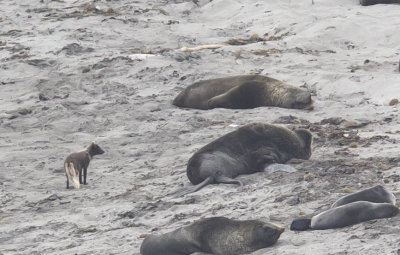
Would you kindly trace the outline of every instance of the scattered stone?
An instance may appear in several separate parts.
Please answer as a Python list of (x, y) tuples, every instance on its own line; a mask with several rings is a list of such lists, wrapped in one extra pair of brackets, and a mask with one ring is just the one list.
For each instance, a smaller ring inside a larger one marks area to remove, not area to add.
[(66, 55), (78, 55), (83, 53), (87, 53), (94, 52), (94, 49), (89, 47), (87, 48), (85, 48), (80, 45), (76, 43), (72, 43), (65, 46), (60, 50), (56, 53), (58, 54), (64, 51)]
[(139, 238), (145, 238), (150, 235), (146, 234), (140, 234)]
[(377, 165), (381, 170), (387, 170), (391, 168), (391, 167), (386, 164), (382, 162), (378, 162)]
[(315, 179), (316, 177), (315, 175), (311, 173), (306, 173), (308, 174), (305, 174), (303, 178), (305, 182), (306, 181), (309, 182)]
[(365, 126), (371, 123), (371, 121), (367, 120), (350, 120), (343, 123), (343, 128), (347, 129), (360, 128)]
[(330, 118), (324, 119), (320, 121), (320, 124), (323, 125), (325, 124), (338, 125), (344, 122), (345, 120), (343, 118), (337, 117), (332, 117)]
[(132, 211), (128, 211), (123, 213), (118, 214), (119, 217), (122, 218), (127, 218), (131, 219), (135, 218), (136, 215), (136, 211), (130, 210)]
[(389, 106), (393, 106), (399, 104), (399, 100), (396, 98), (392, 99), (389, 103)]
[(225, 43), (229, 45), (246, 45), (252, 43), (260, 42), (263, 41), (267, 41), (267, 39), (266, 38), (262, 38), (257, 34), (253, 34), (247, 39), (241, 39), (243, 38), (235, 39), (231, 39), (226, 42)]
[(40, 93), (39, 96), (39, 100), (42, 101), (47, 101), (50, 99), (42, 93)]
[(90, 71), (90, 67), (87, 67), (83, 69), (82, 72), (82, 73), (86, 73)]
[(349, 145), (350, 148), (357, 148), (358, 147), (358, 143), (356, 142), (351, 142)]
[(97, 232), (97, 228), (94, 226), (90, 226), (86, 228), (81, 228), (75, 231), (75, 234), (79, 235), (87, 233), (92, 233)]
[(32, 111), (32, 110), (26, 108), (22, 108), (18, 110), (18, 113), (22, 115), (27, 115), (33, 112)]
[(344, 187), (343, 190), (344, 193), (351, 193), (351, 191), (348, 187)]
[(30, 59), (25, 61), (27, 64), (35, 66), (41, 68), (49, 67), (54, 66), (54, 65), (56, 62), (57, 61), (53, 60), (37, 59)]
[(388, 178), (392, 179), (394, 183), (395, 182), (399, 182), (400, 180), (400, 175), (396, 174), (392, 174), (394, 175), (390, 175)]
[(303, 125), (307, 125), (311, 124), (308, 120), (302, 119), (300, 119), (294, 116), (290, 115), (288, 116), (284, 116), (280, 117), (274, 121), (274, 123), (287, 124), (294, 124), (299, 125), (299, 124)]

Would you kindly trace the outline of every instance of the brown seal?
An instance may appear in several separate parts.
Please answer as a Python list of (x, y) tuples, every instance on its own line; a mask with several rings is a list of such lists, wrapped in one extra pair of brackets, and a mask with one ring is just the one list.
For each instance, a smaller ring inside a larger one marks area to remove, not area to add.
[(246, 221), (233, 220), (223, 217), (214, 217), (212, 218), (206, 218), (195, 222), (190, 225), (162, 235), (149, 235), (143, 242), (140, 248), (141, 255), (189, 255), (198, 252), (204, 252), (208, 254), (223, 255), (237, 255), (252, 252), (275, 244), (284, 230), (284, 228), (273, 224), (257, 220), (244, 220)]
[(366, 6), (378, 4), (400, 4), (400, 0), (360, 0), (360, 4), (363, 6)]
[[(86, 180), (87, 174), (87, 170), (89, 163), (93, 156), (105, 153), (104, 152), (96, 142), (92, 142), (87, 148), (86, 150), (79, 152), (70, 154), (66, 159), (64, 163), (64, 168), (67, 177), (66, 188), (69, 189), (69, 181), (71, 181), (74, 187), (78, 189), (80, 188), (80, 184), (87, 184)], [(84, 179), (82, 183), (82, 171)], [(78, 173), (79, 175), (79, 183), (78, 180)]]
[(206, 110), (216, 108), (247, 109), (265, 106), (271, 106), (295, 109), (307, 109), (311, 110), (313, 108), (312, 104), (311, 95), (309, 92), (275, 79), (266, 76), (258, 75), (242, 75), (236, 76), (199, 81), (189, 86), (174, 99), (173, 104), (179, 107), (193, 108)]
[(236, 130), (221, 137), (205, 146), (195, 153), (189, 160), (187, 167), (187, 175), (191, 183), (196, 186), (185, 187), (173, 193), (175, 196), (179, 196), (194, 192), (211, 183), (233, 183), (243, 185), (240, 181), (232, 179), (240, 175), (253, 173), (263, 171), (266, 166), (273, 163), (284, 163), (292, 158), (309, 159), (311, 155), (312, 134), (307, 130), (303, 129), (299, 129), (292, 131), (284, 127), (275, 125), (260, 123), (252, 123), (244, 126)]

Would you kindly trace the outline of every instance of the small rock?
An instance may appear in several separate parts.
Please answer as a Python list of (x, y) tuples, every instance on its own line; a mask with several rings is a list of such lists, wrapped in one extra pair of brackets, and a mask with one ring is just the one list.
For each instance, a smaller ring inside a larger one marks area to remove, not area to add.
[(22, 108), (18, 110), (18, 113), (22, 115), (26, 115), (32, 113), (32, 110), (26, 108)]
[(386, 170), (391, 169), (389, 168), (391, 167), (386, 164), (382, 162), (378, 162), (377, 166), (378, 164), (378, 167), (382, 170)]
[(150, 235), (146, 234), (140, 234), (139, 238), (145, 238)]
[(299, 214), (300, 215), (304, 215), (307, 214), (303, 211), (300, 211)]
[(320, 124), (323, 125), (325, 124), (338, 125), (345, 121), (343, 118), (337, 117), (331, 117), (333, 118), (324, 119), (320, 121)]
[(83, 69), (82, 72), (82, 73), (86, 73), (90, 71), (90, 69), (91, 68), (87, 67)]
[(367, 120), (358, 121), (356, 120), (350, 120), (348, 121), (347, 121), (343, 123), (343, 127), (347, 129), (354, 128), (358, 128), (363, 127), (369, 124), (371, 122)]
[(399, 100), (396, 98), (392, 99), (389, 103), (389, 106), (393, 106), (399, 104)]
[(40, 93), (39, 96), (39, 100), (42, 101), (47, 101), (50, 99), (42, 93)]
[(357, 148), (358, 147), (358, 143), (354, 142), (351, 142), (349, 145), (350, 148)]
[(123, 218), (127, 218), (131, 219), (135, 218), (136, 214), (136, 212), (132, 211), (128, 211), (123, 213), (118, 214), (119, 217)]
[(314, 180), (316, 176), (315, 175), (311, 173), (306, 173), (308, 174), (305, 174), (303, 178), (305, 182), (306, 181), (309, 182), (313, 180), (313, 178)]
[(348, 187), (344, 187), (346, 188), (343, 188), (343, 192), (346, 193), (351, 193), (351, 191)]

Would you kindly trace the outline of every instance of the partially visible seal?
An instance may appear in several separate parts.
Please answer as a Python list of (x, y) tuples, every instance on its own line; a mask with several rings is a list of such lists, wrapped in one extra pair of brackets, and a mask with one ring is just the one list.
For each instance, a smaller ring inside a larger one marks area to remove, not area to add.
[(358, 201), (366, 201), (376, 203), (390, 203), (394, 205), (396, 202), (396, 198), (393, 193), (392, 193), (386, 189), (386, 188), (381, 185), (376, 185), (376, 186), (345, 196), (336, 201), (331, 207), (332, 208), (336, 207), (353, 202)]
[(308, 229), (321, 230), (345, 227), (366, 221), (376, 219), (387, 218), (396, 216), (400, 209), (389, 203), (375, 203), (364, 201), (358, 201), (350, 203), (330, 209), (315, 216), (310, 219), (298, 219), (292, 222), (290, 229), (296, 231), (303, 231)]
[(247, 109), (265, 106), (271, 106), (295, 109), (313, 109), (311, 95), (309, 92), (275, 79), (266, 76), (258, 75), (242, 75), (236, 76), (199, 81), (189, 86), (174, 99), (173, 104), (179, 107), (193, 108), (206, 110), (216, 108)]
[(240, 181), (232, 179), (240, 175), (253, 173), (263, 171), (266, 166), (273, 163), (286, 163), (290, 158), (309, 159), (311, 155), (312, 134), (307, 129), (299, 129), (292, 131), (284, 127), (275, 125), (260, 123), (253, 123), (244, 126), (236, 130), (221, 137), (205, 146), (195, 153), (189, 160), (187, 167), (187, 175), (191, 183), (196, 186), (184, 187), (173, 194), (178, 196), (194, 192), (211, 183), (229, 183), (243, 185)]
[(188, 226), (180, 228), (171, 232), (161, 235), (150, 235), (144, 240), (140, 248), (141, 255), (189, 255), (196, 252), (203, 252), (218, 255), (237, 255), (252, 252), (275, 244), (284, 230), (284, 228), (277, 225), (256, 220), (244, 220), (246, 221), (233, 220), (223, 217), (215, 217), (202, 219)]
[(362, 6), (366, 6), (378, 4), (399, 4), (400, 2), (400, 0), (360, 0), (360, 3)]

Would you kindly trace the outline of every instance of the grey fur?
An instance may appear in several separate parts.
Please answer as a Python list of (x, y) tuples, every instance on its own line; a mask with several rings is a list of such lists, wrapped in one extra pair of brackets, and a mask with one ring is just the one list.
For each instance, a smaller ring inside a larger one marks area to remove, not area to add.
[(266, 76), (258, 75), (242, 75), (236, 76), (199, 81), (189, 86), (174, 99), (173, 104), (180, 107), (194, 108), (206, 110), (216, 108), (249, 109), (264, 106), (273, 106), (285, 108), (300, 109), (313, 109), (312, 104), (311, 95), (309, 92), (275, 79)]
[(311, 229), (320, 230), (338, 228), (344, 227), (359, 223), (370, 220), (376, 219), (393, 217), (397, 215), (399, 211), (397, 207), (392, 204), (386, 203), (374, 203), (363, 201), (354, 202), (330, 209), (315, 216), (311, 220)]
[(211, 183), (234, 183), (242, 185), (242, 182), (232, 179), (240, 175), (253, 173), (263, 171), (266, 166), (273, 163), (286, 163), (290, 158), (309, 159), (311, 155), (312, 134), (308, 130), (300, 129), (293, 131), (281, 126), (261, 123), (253, 123), (244, 126), (215, 140), (202, 148), (193, 155), (189, 160), (187, 167), (187, 175), (192, 184), (197, 186), (186, 187), (173, 193), (178, 196), (194, 192)]
[(366, 189), (360, 191), (343, 197), (338, 200), (333, 204), (332, 204), (331, 208), (337, 207), (342, 205), (357, 201), (366, 201), (376, 203), (390, 203), (394, 205), (396, 201), (396, 198), (393, 193), (392, 193), (385, 188), (381, 185), (376, 185), (376, 186)]
[(143, 242), (140, 249), (141, 255), (187, 255), (195, 253), (203, 253), (219, 255), (237, 255), (255, 251), (275, 244), (284, 230), (284, 228), (273, 224), (267, 223), (257, 220), (247, 220), (245, 221), (233, 220), (223, 217), (215, 217), (211, 218), (206, 218), (195, 222), (190, 225), (162, 235), (149, 235)]

